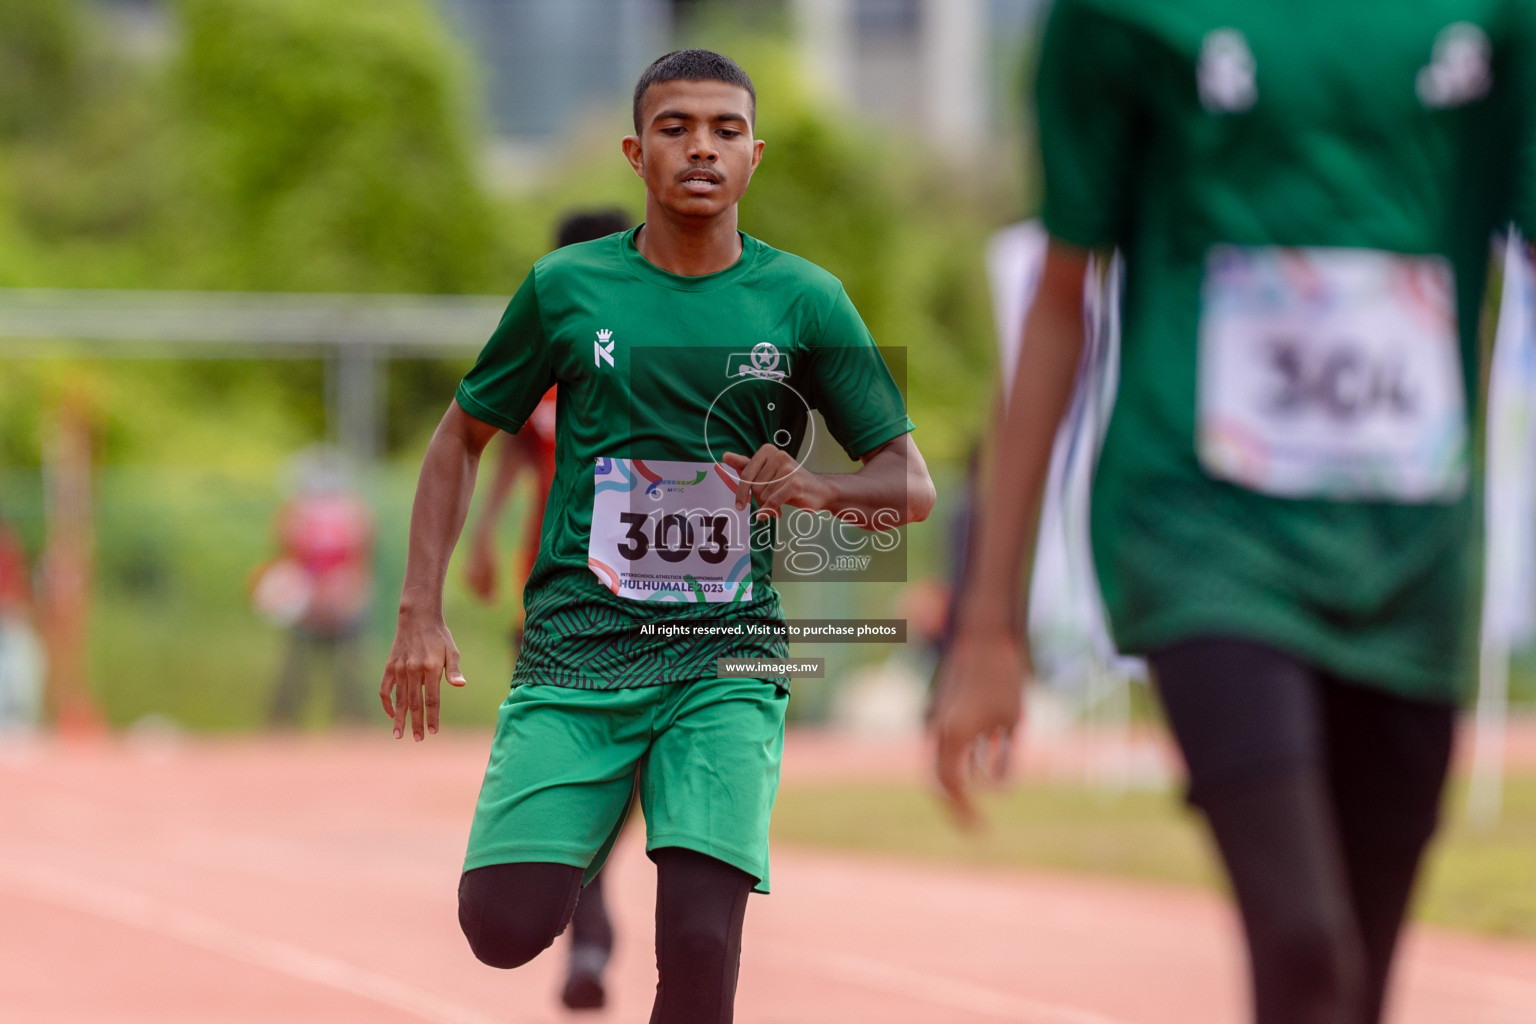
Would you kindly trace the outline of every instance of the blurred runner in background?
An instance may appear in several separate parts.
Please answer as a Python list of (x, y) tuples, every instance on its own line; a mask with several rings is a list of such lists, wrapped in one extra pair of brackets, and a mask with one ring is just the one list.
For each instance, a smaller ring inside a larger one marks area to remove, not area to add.
[(252, 600), (260, 614), (289, 630), (290, 641), (270, 706), (269, 724), (279, 727), (297, 726), (307, 697), (316, 661), (330, 672), (333, 686), (332, 715), (337, 721), (355, 725), (363, 720), (369, 703), (360, 683), (361, 636), (371, 598), (374, 519), (366, 503), (353, 490), (338, 455), (312, 451), (296, 460), (297, 492), (279, 509), (275, 528), (281, 556), (260, 572)]
[[(531, 477), (530, 499), (524, 519), (524, 539), (513, 584), (519, 590), (518, 607), (509, 630), (514, 661), (521, 646), (524, 609), (521, 593), (537, 558), (546, 506), (555, 471), (556, 386), (549, 388), (520, 431), (504, 435), (499, 445), (495, 477), (471, 536), (466, 579), (472, 591), (486, 604), (494, 603), (498, 589), (496, 526), (513, 488), (521, 477)], [(602, 890), (603, 874), (599, 873), (582, 889), (570, 926), (571, 944), (567, 974), (561, 993), (562, 1004), (571, 1009), (599, 1009), (606, 1003), (603, 973), (611, 956), (613, 933)], [(571, 212), (562, 218), (556, 232), (557, 248), (625, 231), (632, 227), (632, 219), (620, 209)]]
[(1457, 704), (1474, 659), (1476, 489), (1470, 442), (1480, 374), (1478, 335), (1492, 234), (1511, 220), (1536, 229), (1536, 5), (1524, 0), (1450, 0), (1405, 6), (1348, 0), (1231, 4), (1211, 0), (1057, 0), (1045, 35), (1036, 93), (1050, 247), (988, 479), (976, 558), (935, 713), (940, 778), (958, 815), (974, 817), (968, 786), (975, 771), (1001, 775), (1029, 659), (1019, 640), (1019, 573), (1036, 524), (1053, 436), (1069, 399), (1084, 339), (1083, 284), (1091, 250), (1120, 249), (1126, 262), (1121, 382), (1092, 491), (1092, 542), (1106, 602), (1120, 649), (1146, 655), (1190, 773), (1190, 800), (1205, 814), (1233, 886), (1248, 941), (1258, 1024), (1372, 1024), (1380, 1020), (1391, 963), (1420, 858), (1435, 828)]

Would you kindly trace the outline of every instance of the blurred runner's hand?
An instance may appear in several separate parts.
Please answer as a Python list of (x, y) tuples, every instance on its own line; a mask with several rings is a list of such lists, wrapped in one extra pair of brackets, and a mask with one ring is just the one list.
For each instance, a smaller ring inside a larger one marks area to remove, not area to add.
[(402, 616), (383, 675), (379, 693), (385, 714), (394, 719), (394, 736), (401, 739), (409, 716), (414, 740), (424, 740), (424, 732), (435, 734), (439, 728), (440, 684), (445, 674), (450, 685), (462, 687), (466, 682), (459, 668), (459, 651), (446, 624), (439, 614), (434, 620), (427, 617), (416, 619)]
[(974, 779), (1002, 783), (1008, 775), (1013, 736), (1023, 716), (1022, 687), (1029, 674), (1028, 660), (1019, 643), (1005, 633), (980, 634), (962, 631), (945, 657), (940, 676), (930, 726), (936, 742), (936, 771), (946, 804), (958, 824), (969, 829), (982, 825), (985, 819), (973, 800), (971, 790)]

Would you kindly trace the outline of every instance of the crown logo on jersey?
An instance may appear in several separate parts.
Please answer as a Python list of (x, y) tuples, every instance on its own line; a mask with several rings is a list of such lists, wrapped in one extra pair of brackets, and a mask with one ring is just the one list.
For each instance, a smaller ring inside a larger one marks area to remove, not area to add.
[(596, 340), (594, 344), (594, 363), (600, 367), (605, 362), (611, 366), (615, 365), (613, 354), (614, 347), (613, 332), (608, 329), (599, 329), (596, 333)]
[(1243, 34), (1236, 29), (1222, 28), (1207, 33), (1203, 41), (1197, 69), (1198, 92), (1202, 106), (1211, 114), (1241, 113), (1253, 107), (1257, 100), (1256, 62)]

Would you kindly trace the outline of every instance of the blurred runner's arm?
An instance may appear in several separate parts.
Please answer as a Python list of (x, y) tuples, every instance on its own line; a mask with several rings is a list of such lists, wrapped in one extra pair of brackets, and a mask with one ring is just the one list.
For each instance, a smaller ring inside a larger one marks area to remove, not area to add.
[(999, 780), (1006, 770), (1007, 744), (1022, 715), (1022, 683), (1028, 671), (1027, 641), (1019, 636), (1018, 596), (1027, 553), (1034, 538), (1056, 432), (1071, 399), (1084, 339), (1083, 293), (1089, 250), (1051, 239), (1041, 281), (1028, 318), (1008, 402), (988, 459), (972, 570), (964, 590), (958, 596), (957, 633), (941, 673), (932, 724), (937, 744), (937, 773), (944, 795), (958, 821), (970, 825), (980, 820), (969, 793), (971, 776), (979, 767)]
[(497, 586), (497, 556), (495, 538), (497, 523), (511, 491), (523, 470), (533, 468), (533, 457), (528, 450), (530, 445), (522, 433), (508, 435), (499, 443), (496, 472), (482, 511), (472, 532), (465, 580), (476, 595), (487, 604), (495, 599)]
[(443, 591), (449, 559), (467, 516), (480, 455), (498, 429), (466, 414), (456, 401), (451, 403), (428, 445), (412, 508), (408, 555), (395, 636), (379, 692), (385, 713), (393, 718), (395, 738), (402, 737), (408, 716), (417, 742), (438, 729), (441, 678), (446, 674), (450, 684), (461, 687), (465, 682), (459, 668), (459, 653), (442, 615)]
[(926, 519), (935, 501), (935, 492), (925, 462), (910, 433), (905, 433), (860, 456), (863, 465), (853, 473), (815, 473), (801, 467), (786, 450), (767, 443), (750, 457), (727, 452), (722, 459), (741, 479), (737, 494), (737, 508), (744, 508), (754, 496), (759, 504), (758, 516), (779, 515), (783, 505), (833, 513), (845, 522), (867, 529), (884, 530)]

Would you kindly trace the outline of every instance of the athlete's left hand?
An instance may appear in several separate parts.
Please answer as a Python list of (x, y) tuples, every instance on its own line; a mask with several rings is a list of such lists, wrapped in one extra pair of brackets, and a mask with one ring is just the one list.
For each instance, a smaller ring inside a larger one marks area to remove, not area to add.
[(744, 509), (754, 497), (758, 504), (757, 518), (778, 517), (783, 504), (815, 511), (827, 508), (832, 495), (832, 485), (820, 475), (803, 468), (789, 452), (773, 444), (763, 444), (750, 458), (733, 452), (725, 452), (723, 462), (741, 478), (736, 495), (736, 508)]

